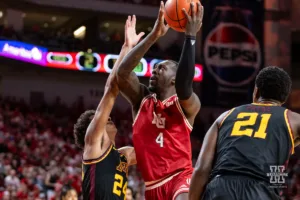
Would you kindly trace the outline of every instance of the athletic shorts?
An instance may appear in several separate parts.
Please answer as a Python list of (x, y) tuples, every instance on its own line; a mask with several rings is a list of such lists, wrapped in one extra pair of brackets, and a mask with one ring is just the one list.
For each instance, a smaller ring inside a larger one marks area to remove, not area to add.
[(146, 181), (145, 198), (147, 200), (175, 200), (177, 196), (183, 193), (188, 193), (189, 191), (190, 182), (193, 170), (194, 169), (189, 169), (191, 170), (186, 170), (172, 175), (153, 184), (148, 184)]
[(275, 190), (266, 183), (262, 181), (259, 181), (255, 179), (243, 176), (219, 176), (214, 178), (207, 186), (203, 196), (202, 200), (280, 200), (280, 196), (276, 192)]

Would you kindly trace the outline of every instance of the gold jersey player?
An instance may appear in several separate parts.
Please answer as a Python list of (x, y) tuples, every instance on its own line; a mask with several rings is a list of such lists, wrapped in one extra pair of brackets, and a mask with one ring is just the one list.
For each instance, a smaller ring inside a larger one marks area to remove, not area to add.
[(298, 145), (299, 141), (300, 127), (300, 115), (281, 106), (286, 101), (291, 89), (291, 80), (288, 74), (283, 70), (277, 67), (266, 67), (257, 75), (255, 85), (252, 104), (244, 105), (234, 108), (224, 113), (216, 120), (207, 133), (192, 177), (189, 196), (190, 200), (198, 200), (202, 198), (204, 200), (214, 200), (218, 199), (227, 200), (255, 200), (259, 199), (266, 200), (280, 200), (278, 188), (283, 181), (278, 180), (285, 177), (272, 177), (274, 172), (283, 172), (286, 167), (290, 156), (294, 151), (294, 146)]
[(136, 44), (142, 36), (143, 33), (136, 35), (135, 30), (135, 22), (129, 17), (126, 23), (125, 33), (126, 39), (125, 43), (123, 46), (118, 59), (115, 64), (113, 70), (106, 83), (104, 95), (98, 106), (96, 111), (91, 110), (83, 113), (79, 118), (74, 127), (74, 134), (77, 145), (83, 149), (83, 157), (82, 188), (83, 198), (86, 200), (124, 200), (127, 187), (127, 181), (128, 165), (136, 164), (134, 147), (124, 147), (120, 149), (116, 149), (114, 143), (117, 130), (114, 124), (110, 119), (109, 116), (119, 91), (117, 84), (116, 73), (116, 69), (122, 59), (132, 47), (126, 44)]

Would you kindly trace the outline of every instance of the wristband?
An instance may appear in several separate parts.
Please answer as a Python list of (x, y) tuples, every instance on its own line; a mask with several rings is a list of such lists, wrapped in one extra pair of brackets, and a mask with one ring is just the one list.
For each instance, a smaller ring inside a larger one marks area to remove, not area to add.
[(196, 40), (196, 36), (194, 36), (186, 35), (185, 38), (187, 39)]

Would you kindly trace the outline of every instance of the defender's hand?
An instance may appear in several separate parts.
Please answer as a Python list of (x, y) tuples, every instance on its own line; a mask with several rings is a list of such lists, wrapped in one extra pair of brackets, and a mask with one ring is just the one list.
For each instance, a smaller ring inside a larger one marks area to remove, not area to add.
[(169, 27), (166, 23), (165, 25), (164, 18), (164, 14), (165, 10), (163, 1), (161, 1), (161, 3), (159, 11), (158, 17), (155, 24), (153, 29), (152, 32), (155, 36), (159, 38), (160, 37), (164, 36), (168, 30), (169, 28)]
[(197, 33), (200, 29), (202, 25), (203, 16), (204, 12), (204, 9), (200, 2), (197, 2), (197, 12), (195, 13), (194, 7), (195, 5), (193, 1), (191, 4), (191, 17), (184, 8), (182, 10), (184, 13), (187, 19), (186, 29), (185, 34), (191, 36), (196, 36)]
[(130, 16), (129, 15), (125, 25), (125, 41), (124, 45), (131, 48), (135, 46), (139, 41), (141, 38), (141, 37), (146, 33), (142, 32), (137, 35), (136, 30), (136, 17), (134, 14), (132, 17)]

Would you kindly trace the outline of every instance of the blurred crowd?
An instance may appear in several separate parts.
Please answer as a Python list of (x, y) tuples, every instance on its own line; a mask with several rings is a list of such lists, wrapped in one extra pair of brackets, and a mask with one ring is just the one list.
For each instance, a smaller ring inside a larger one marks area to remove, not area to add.
[[(74, 123), (76, 119), (84, 109), (83, 100), (79, 98), (74, 104), (69, 107), (62, 103), (58, 97), (52, 105), (41, 105), (38, 107), (30, 106), (22, 100), (18, 100), (14, 98), (8, 97), (0, 99), (0, 199), (7, 200), (48, 200), (65, 199), (60, 197), (65, 194), (77, 196), (81, 200), (81, 150), (77, 148), (74, 144), (72, 132)], [(116, 139), (116, 146), (119, 147), (132, 144), (132, 140), (131, 119), (130, 110), (121, 113), (115, 108), (112, 113), (112, 117), (118, 129), (118, 135)], [(288, 187), (284, 189), (284, 193), (283, 200), (300, 200), (300, 161), (295, 155), (291, 159), (288, 171), (289, 175), (287, 182)], [(135, 166), (129, 169), (127, 200), (143, 200), (144, 184), (138, 171)], [(201, 131), (202, 136), (200, 138), (198, 133), (192, 133), (193, 161), (195, 162), (199, 151), (205, 130), (198, 127), (207, 127), (208, 129), (209, 125), (205, 126), (198, 121), (196, 123), (196, 132)], [(212, 117), (210, 121), (212, 123), (215, 119)]]
[[(81, 189), (81, 150), (74, 145), (72, 132), (74, 123), (81, 110), (78, 102), (74, 104), (71, 108), (68, 108), (57, 100), (53, 105), (43, 105), (39, 108), (35, 108), (27, 105), (24, 101), (11, 98), (0, 99), (0, 195), (0, 199), (7, 200), (54, 200), (59, 199), (63, 192), (64, 188), (68, 187), (80, 197)], [(137, 171), (134, 167), (130, 169), (128, 185), (133, 189), (132, 193), (138, 199), (142, 199), (143, 189), (143, 184)], [(120, 133), (124, 135), (118, 138), (118, 145), (129, 141), (123, 140), (125, 131), (122, 128), (126, 129), (126, 123), (121, 122)]]

